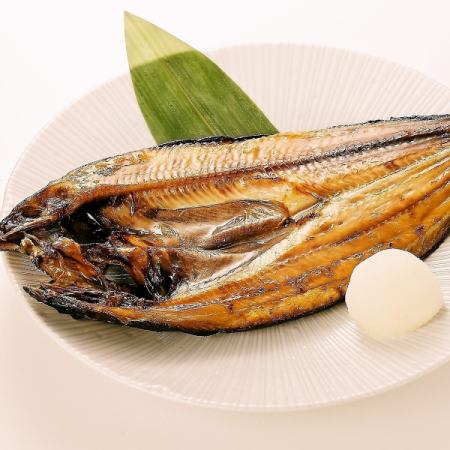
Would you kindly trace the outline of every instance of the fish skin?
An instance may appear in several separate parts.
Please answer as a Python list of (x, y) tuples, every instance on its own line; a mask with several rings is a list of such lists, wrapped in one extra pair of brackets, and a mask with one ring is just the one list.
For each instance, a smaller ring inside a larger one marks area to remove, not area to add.
[[(22, 202), (0, 223), (0, 249), (16, 249), (38, 259), (37, 265), (51, 276), (58, 272), (58, 282), (26, 287), (28, 294), (64, 313), (148, 329), (173, 329), (199, 334), (251, 329), (306, 315), (333, 305), (343, 298), (352, 270), (360, 261), (385, 248), (401, 248), (423, 257), (447, 235), (450, 225), (450, 115), (406, 118), (337, 127), (307, 133), (282, 133), (272, 136), (236, 140), (222, 139), (218, 142), (178, 143), (121, 155), (86, 165), (73, 171)], [(85, 208), (101, 229), (114, 230), (104, 241), (78, 245), (75, 236), (64, 236), (58, 226)], [(128, 270), (138, 288), (134, 291), (111, 282), (103, 274), (106, 264), (119, 263)], [(205, 220), (200, 232), (195, 229), (203, 216)], [(74, 267), (80, 267), (80, 276), (73, 277)]]
[[(293, 133), (281, 133), (271, 136), (226, 142), (203, 142), (199, 145), (193, 144), (177, 144), (136, 151), (108, 158), (85, 165), (70, 172), (59, 180), (54, 181), (16, 206), (7, 217), (0, 222), (0, 240), (7, 240), (16, 233), (46, 226), (71, 213), (85, 203), (113, 196), (158, 189), (162, 191), (176, 189), (172, 199), (163, 198), (159, 203), (155, 202), (154, 207), (172, 209), (193, 206), (191, 201), (179, 202), (181, 188), (201, 182), (216, 179), (220, 192), (222, 183), (241, 181), (243, 176), (250, 175), (245, 193), (235, 193), (235, 199), (249, 200), (247, 190), (275, 190), (282, 199), (288, 187), (289, 176), (281, 180), (277, 173), (292, 166), (307, 168), (307, 163), (329, 162), (332, 157), (357, 155), (376, 145), (385, 145), (398, 142), (412, 135), (427, 135), (449, 133), (450, 115), (439, 116), (417, 117), (337, 127), (313, 132)], [(293, 196), (291, 209), (303, 209), (308, 202), (312, 204), (314, 195), (333, 193), (322, 186), (313, 186), (317, 191), (310, 192), (305, 182), (296, 180), (298, 187), (302, 184), (305, 192), (293, 189)], [(300, 175), (312, 182), (318, 176), (317, 171), (307, 170)], [(251, 192), (252, 198), (261, 199), (260, 192)], [(217, 197), (224, 193), (215, 192), (216, 200), (224, 200)], [(268, 199), (274, 200), (272, 191)]]

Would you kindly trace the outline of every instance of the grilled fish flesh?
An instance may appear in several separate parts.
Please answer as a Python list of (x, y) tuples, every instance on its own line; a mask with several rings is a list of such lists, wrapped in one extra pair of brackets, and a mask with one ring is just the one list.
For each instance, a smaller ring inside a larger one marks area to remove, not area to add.
[(361, 261), (382, 249), (393, 248), (403, 249), (423, 258), (447, 235), (450, 222), (450, 115), (402, 118), (336, 127), (315, 131), (235, 139), (215, 138), (194, 142), (177, 142), (108, 158), (77, 168), (18, 204), (0, 224), (0, 249), (19, 252), (29, 256), (37, 267), (51, 277), (47, 283), (25, 287), (26, 291), (37, 300), (79, 319), (83, 317), (153, 330), (175, 329), (198, 334), (251, 329), (306, 315), (333, 305), (343, 298), (353, 268)]

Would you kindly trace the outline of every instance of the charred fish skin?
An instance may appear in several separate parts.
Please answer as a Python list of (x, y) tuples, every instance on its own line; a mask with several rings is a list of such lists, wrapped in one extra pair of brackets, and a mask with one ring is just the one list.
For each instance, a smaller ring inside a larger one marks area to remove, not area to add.
[(181, 332), (197, 336), (210, 336), (221, 333), (235, 333), (270, 327), (285, 322), (294, 320), (311, 315), (329, 308), (340, 301), (313, 309), (294, 317), (288, 317), (261, 323), (256, 325), (245, 325), (241, 327), (229, 328), (211, 328), (189, 327), (182, 324), (175, 327), (169, 323), (152, 321), (151, 319), (145, 320), (137, 320), (120, 318), (107, 308), (101, 309), (89, 307), (95, 297), (98, 303), (107, 304), (107, 297), (110, 304), (115, 301), (118, 306), (126, 299), (128, 307), (136, 307), (136, 301), (140, 300), (141, 307), (151, 307), (151, 302), (145, 303), (144, 299), (138, 299), (132, 295), (116, 291), (112, 292), (100, 291), (84, 291), (74, 288), (69, 288), (63, 293), (58, 290), (54, 290), (52, 285), (44, 284), (32, 286), (23, 286), (25, 292), (39, 302), (56, 309), (59, 313), (68, 315), (77, 320), (83, 319), (99, 321), (118, 326), (127, 326), (155, 332)]
[[(344, 158), (359, 154), (374, 148), (401, 143), (415, 136), (438, 136), (449, 132), (450, 115), (438, 116), (419, 116), (392, 119), (388, 121), (370, 121), (362, 124), (334, 127), (313, 132), (295, 133), (281, 133), (277, 135), (257, 138), (229, 140), (224, 138), (202, 141), (198, 144), (170, 144), (111, 157), (82, 166), (22, 201), (0, 223), (0, 241), (10, 241), (14, 234), (49, 225), (72, 213), (84, 204), (101, 199), (132, 193), (165, 188), (174, 190), (175, 196), (181, 197), (180, 188), (188, 189), (197, 182), (216, 180), (226, 182), (240, 181), (246, 173), (262, 180), (277, 179), (280, 171), (294, 167), (298, 168), (323, 162), (337, 161), (340, 155)], [(257, 190), (267, 184), (272, 188), (277, 188), (275, 183), (260, 181), (247, 186)], [(178, 209), (176, 202), (166, 202), (161, 205), (155, 204), (155, 208)], [(319, 175), (313, 171), (302, 174), (311, 179)], [(315, 192), (307, 192), (302, 197), (307, 201)], [(303, 209), (304, 205), (301, 200), (297, 208)], [(243, 192), (239, 199), (248, 200)], [(186, 202), (186, 206), (191, 206), (191, 202)], [(253, 192), (252, 197), (259, 197)]]
[[(177, 143), (109, 158), (79, 168), (20, 203), (0, 224), (0, 249), (20, 251), (34, 258), (37, 266), (52, 277), (51, 283), (25, 288), (30, 295), (64, 313), (119, 324), (155, 330), (172, 329), (198, 334), (247, 330), (304, 316), (333, 305), (343, 298), (351, 271), (362, 260), (384, 248), (401, 248), (422, 257), (446, 237), (450, 224), (450, 115), (404, 118), (343, 126), (306, 133), (289, 133), (246, 139), (213, 138), (202, 143)], [(131, 283), (108, 279), (109, 264), (118, 265), (128, 273)]]

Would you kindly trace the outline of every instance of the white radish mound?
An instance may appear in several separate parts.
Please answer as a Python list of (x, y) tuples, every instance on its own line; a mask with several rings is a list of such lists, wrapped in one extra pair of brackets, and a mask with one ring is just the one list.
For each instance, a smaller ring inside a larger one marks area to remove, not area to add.
[(365, 260), (356, 267), (352, 273), (346, 295), (346, 302), (350, 316), (364, 333), (376, 339), (393, 339), (418, 328), (427, 322), (439, 311), (443, 304), (443, 295), (437, 279), (428, 266), (422, 261), (411, 253), (395, 249), (390, 249), (379, 252)]

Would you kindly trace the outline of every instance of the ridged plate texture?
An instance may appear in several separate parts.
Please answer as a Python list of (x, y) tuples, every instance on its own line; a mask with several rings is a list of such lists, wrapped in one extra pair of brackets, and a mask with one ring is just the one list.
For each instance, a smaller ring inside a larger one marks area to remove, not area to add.
[[(450, 238), (426, 261), (439, 278), (445, 293), (445, 307), (431, 322), (418, 331), (394, 342), (378, 342), (362, 335), (349, 318), (344, 304), (306, 318), (251, 332), (198, 337), (175, 332), (157, 333), (87, 321), (77, 321), (35, 302), (23, 293), (21, 286), (35, 276), (28, 261), (10, 255), (4, 256), (8, 269), (17, 285), (17, 301), (27, 302), (32, 313), (48, 332), (69, 351), (106, 374), (143, 391), (176, 400), (212, 407), (243, 410), (280, 410), (313, 408), (364, 397), (398, 386), (444, 363), (450, 357)], [(280, 130), (299, 131), (393, 116), (450, 112), (450, 90), (417, 72), (384, 60), (343, 50), (296, 45), (258, 45), (227, 48), (211, 53), (212, 57), (244, 88)], [(20, 200), (53, 179), (86, 162), (123, 152), (151, 145), (152, 140), (136, 103), (129, 76), (125, 75), (101, 86), (64, 111), (39, 134), (25, 151), (11, 176), (6, 192), (4, 213)]]

